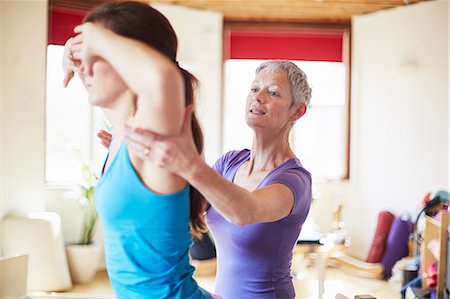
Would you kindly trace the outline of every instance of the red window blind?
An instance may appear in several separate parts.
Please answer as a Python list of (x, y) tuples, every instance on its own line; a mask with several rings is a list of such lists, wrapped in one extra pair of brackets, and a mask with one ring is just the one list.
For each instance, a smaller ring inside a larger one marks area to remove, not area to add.
[(277, 59), (300, 60), (343, 62), (343, 32), (329, 33), (307, 33), (285, 32), (242, 31), (234, 31), (230, 30), (224, 35), (228, 44), (228, 49), (225, 49), (225, 59)]
[(76, 25), (81, 24), (86, 13), (86, 11), (70, 9), (52, 6), (50, 6), (49, 15), (49, 21), (48, 44), (60, 45), (64, 45), (67, 39), (75, 35), (73, 29)]

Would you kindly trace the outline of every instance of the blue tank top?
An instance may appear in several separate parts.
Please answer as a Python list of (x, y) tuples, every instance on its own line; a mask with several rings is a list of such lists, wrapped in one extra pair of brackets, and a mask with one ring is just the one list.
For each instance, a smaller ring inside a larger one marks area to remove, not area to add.
[(106, 261), (106, 266), (110, 280), (117, 298), (181, 298), (185, 299), (198, 298), (211, 298), (210, 294), (198, 286), (192, 276), (194, 269), (189, 263), (188, 251), (191, 244), (189, 221), (190, 208), (189, 193), (190, 188), (188, 183), (184, 189), (176, 193), (164, 195), (154, 193), (143, 184), (130, 161), (127, 144), (122, 143), (117, 153), (106, 172), (102, 176), (97, 185), (95, 193), (95, 204), (103, 225)]

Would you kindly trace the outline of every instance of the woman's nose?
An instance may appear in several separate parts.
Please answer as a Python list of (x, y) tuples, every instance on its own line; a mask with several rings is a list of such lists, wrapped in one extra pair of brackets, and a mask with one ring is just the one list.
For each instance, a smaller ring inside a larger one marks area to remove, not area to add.
[(256, 101), (261, 104), (264, 104), (266, 102), (266, 98), (264, 94), (260, 93), (256, 95)]
[(255, 95), (255, 99), (259, 104), (260, 102), (260, 104), (264, 102), (264, 98), (263, 98), (264, 96), (262, 92), (260, 91), (258, 91)]

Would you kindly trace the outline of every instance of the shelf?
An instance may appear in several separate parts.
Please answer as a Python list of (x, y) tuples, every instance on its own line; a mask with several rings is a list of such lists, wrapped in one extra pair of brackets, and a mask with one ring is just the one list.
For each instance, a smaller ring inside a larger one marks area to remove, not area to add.
[[(447, 261), (446, 262), (447, 254), (447, 247), (448, 229), (450, 221), (450, 213), (442, 210), (441, 215), (441, 221), (437, 221), (437, 220), (428, 216), (425, 216), (425, 226), (423, 234), (423, 241), (421, 245), (421, 271), (422, 273), (426, 272), (430, 265), (438, 261), (438, 273), (437, 292), (438, 298), (443, 298), (444, 290), (445, 289)], [(432, 253), (428, 247), (432, 240), (437, 240), (439, 247), (439, 252), (435, 252), (436, 256)], [(422, 276), (422, 285), (426, 287), (426, 278)]]

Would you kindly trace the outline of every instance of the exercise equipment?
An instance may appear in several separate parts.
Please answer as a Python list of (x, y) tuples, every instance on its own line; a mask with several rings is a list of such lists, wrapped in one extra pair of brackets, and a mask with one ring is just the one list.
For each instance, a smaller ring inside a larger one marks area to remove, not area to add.
[(383, 265), (380, 263), (370, 263), (362, 261), (358, 259), (345, 254), (341, 254), (343, 255), (331, 256), (329, 258), (332, 262), (336, 262), (340, 265), (345, 267), (351, 270), (353, 274), (363, 277), (370, 278), (382, 278), (383, 274)]
[(393, 222), (386, 241), (386, 247), (385, 252), (382, 258), (381, 263), (383, 265), (384, 277), (387, 278), (391, 277), (391, 272), (395, 262), (408, 255), (408, 241), (410, 236), (413, 232), (413, 224), (409, 218), (395, 218)]
[(380, 262), (383, 256), (385, 250), (386, 240), (388, 236), (393, 220), (394, 222), (395, 216), (391, 212), (387, 211), (381, 211), (378, 215), (377, 225), (373, 240), (366, 261), (368, 263), (376, 263)]
[[(409, 237), (413, 229), (413, 224), (409, 219), (399, 218), (395, 218), (392, 222), (388, 234), (386, 238), (385, 249), (380, 262), (376, 263), (365, 262), (345, 254), (330, 256), (328, 259), (350, 269), (356, 275), (369, 278), (389, 278), (391, 275), (391, 270), (395, 262), (408, 255), (408, 247), (407, 245)], [(380, 217), (382, 222), (384, 219), (389, 219), (384, 221), (389, 222), (390, 215), (384, 212)], [(384, 227), (380, 227), (380, 231), (386, 232), (388, 230)], [(380, 225), (381, 226), (387, 226), (386, 224)], [(380, 252), (379, 248), (376, 249)]]

